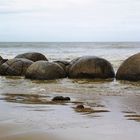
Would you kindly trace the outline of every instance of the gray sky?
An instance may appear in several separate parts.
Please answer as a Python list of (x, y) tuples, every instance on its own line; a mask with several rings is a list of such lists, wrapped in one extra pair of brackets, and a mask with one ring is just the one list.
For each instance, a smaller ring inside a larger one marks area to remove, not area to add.
[(140, 0), (0, 0), (0, 41), (140, 41)]

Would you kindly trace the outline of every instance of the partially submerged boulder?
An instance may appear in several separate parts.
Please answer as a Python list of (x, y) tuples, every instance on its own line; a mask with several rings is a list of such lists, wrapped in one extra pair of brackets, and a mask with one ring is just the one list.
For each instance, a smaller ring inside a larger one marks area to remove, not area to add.
[(41, 61), (39, 61), (34, 63), (27, 69), (25, 77), (30, 79), (45, 80), (49, 80), (61, 78), (65, 78), (66, 77), (66, 73), (63, 68), (59, 65), (53, 62)]
[(28, 52), (30, 53), (25, 53), (17, 55), (15, 58), (23, 58), (28, 59), (34, 62), (42, 60), (47, 61), (49, 60), (42, 54), (37, 52)]
[(121, 80), (137, 81), (139, 81), (140, 79), (140, 53), (138, 53), (134, 55), (125, 60), (121, 65), (118, 70), (116, 75), (116, 79)]
[(25, 74), (26, 70), (33, 62), (27, 59), (23, 59), (16, 58), (12, 59), (11, 59), (7, 61), (0, 66), (0, 75), (15, 76), (23, 76)]
[(115, 77), (115, 73), (111, 64), (106, 60), (105, 59), (93, 56), (83, 56), (85, 57), (80, 57), (75, 59), (71, 61), (70, 65), (67, 67), (68, 71), (68, 77), (71, 78), (100, 78), (102, 79), (113, 78)]

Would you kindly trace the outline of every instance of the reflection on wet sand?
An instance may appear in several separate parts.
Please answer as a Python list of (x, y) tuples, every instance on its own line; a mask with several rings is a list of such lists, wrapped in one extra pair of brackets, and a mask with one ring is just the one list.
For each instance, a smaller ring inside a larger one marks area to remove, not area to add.
[(135, 113), (129, 113), (126, 115), (124, 116), (128, 119), (126, 120), (133, 120), (137, 122), (140, 122), (140, 115), (138, 115)]
[(1, 100), (4, 100), (8, 102), (18, 103), (31, 104), (47, 104), (47, 103), (51, 104), (51, 102), (49, 101), (47, 101), (46, 97), (48, 96), (43, 96), (36, 94), (15, 94), (11, 93), (13, 94), (9, 93), (3, 94), (4, 97), (1, 98)]
[[(75, 101), (70, 101), (70, 99), (69, 97), (57, 96), (51, 99), (50, 99), (51, 97), (50, 96), (35, 94), (26, 94), (6, 93), (7, 94), (3, 94), (1, 95), (5, 96), (0, 99), (3, 100), (7, 102), (19, 103), (26, 104), (43, 104), (48, 105), (46, 104), (51, 105), (56, 104), (65, 105), (69, 103), (74, 104), (75, 106), (79, 104), (79, 103), (83, 103), (85, 102)], [(89, 114), (92, 113), (97, 113), (108, 112), (110, 111), (106, 110), (104, 105), (101, 105), (96, 103), (92, 103), (92, 104), (87, 102), (86, 104), (88, 105), (84, 106), (83, 104), (83, 108), (73, 107), (76, 112), (85, 113)], [(69, 100), (59, 100), (62, 98), (66, 99), (68, 98)], [(40, 109), (37, 111), (41, 111)], [(89, 106), (92, 105), (92, 107)], [(53, 100), (56, 99), (58, 100)]]

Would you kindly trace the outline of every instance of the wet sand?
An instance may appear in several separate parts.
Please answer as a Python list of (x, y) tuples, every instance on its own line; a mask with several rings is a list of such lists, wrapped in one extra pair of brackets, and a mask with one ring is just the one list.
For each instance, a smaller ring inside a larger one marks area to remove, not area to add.
[[(15, 103), (7, 100), (1, 100), (0, 103), (1, 116), (0, 117), (0, 140), (14, 140), (18, 139), (25, 140), (40, 140), (38, 139), (47, 140), (51, 140), (48, 138), (48, 134), (57, 137), (57, 139), (66, 140), (86, 140), (86, 139), (90, 140), (94, 139), (103, 140), (101, 139), (110, 140), (121, 140), (125, 139), (130, 140), (139, 140), (140, 134), (139, 132), (140, 128), (140, 105), (139, 107), (140, 100), (140, 96), (135, 94), (118, 96), (114, 95), (104, 96), (106, 95), (97, 95), (91, 94), (87, 96), (86, 95), (80, 96), (77, 93), (76, 97), (71, 99), (76, 102), (71, 102), (63, 104), (62, 103), (56, 104), (38, 104), (23, 102), (20, 103), (15, 101)], [(74, 108), (78, 103), (86, 105), (85, 106), (94, 110), (108, 110), (108, 112), (94, 112), (90, 111), (84, 112), (77, 112)], [(66, 95), (70, 95), (73, 97), (75, 95), (66, 93)], [(48, 99), (52, 97), (47, 97)]]

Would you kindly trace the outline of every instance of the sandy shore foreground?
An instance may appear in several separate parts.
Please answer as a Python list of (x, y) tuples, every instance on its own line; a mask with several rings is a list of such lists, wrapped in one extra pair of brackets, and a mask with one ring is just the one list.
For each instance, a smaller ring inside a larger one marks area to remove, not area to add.
[(9, 123), (4, 121), (4, 123), (3, 121), (0, 125), (0, 140), (41, 140), (39, 139), (44, 140), (55, 140), (51, 138), (44, 132), (39, 132), (39, 130), (35, 132), (36, 131), (32, 132), (34, 131), (29, 132), (23, 127), (25, 126), (19, 126), (21, 125)]
[[(3, 101), (0, 101), (0, 108), (1, 112), (0, 121), (0, 140), (53, 140), (48, 136), (55, 136), (55, 138), (62, 140), (71, 140), (69, 139), (78, 140), (87, 140), (85, 139), (91, 140), (95, 139), (102, 140), (102, 139), (107, 140), (126, 140), (124, 139), (131, 140), (139, 140), (140, 134), (139, 132), (140, 128), (140, 105), (139, 107), (140, 100), (140, 96), (131, 94), (126, 96), (101, 96), (93, 95), (89, 98), (84, 96), (88, 105), (97, 109), (103, 108), (109, 111), (109, 112), (92, 113), (88, 112), (76, 112), (73, 108), (74, 105), (72, 103), (63, 105), (32, 105), (34, 104), (27, 105), (15, 103), (11, 103)], [(82, 100), (83, 96), (82, 98), (76, 100)], [(99, 107), (96, 105), (100, 105)]]

